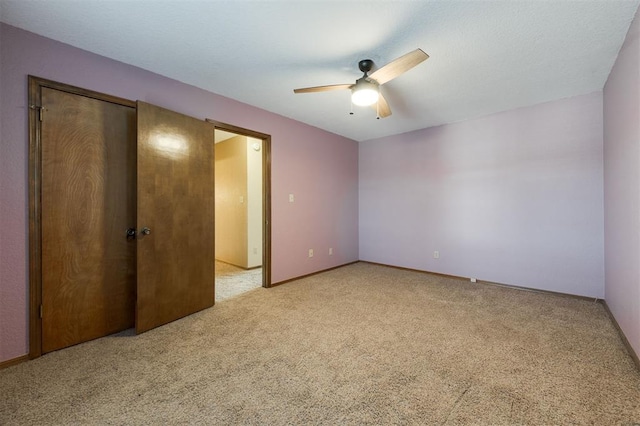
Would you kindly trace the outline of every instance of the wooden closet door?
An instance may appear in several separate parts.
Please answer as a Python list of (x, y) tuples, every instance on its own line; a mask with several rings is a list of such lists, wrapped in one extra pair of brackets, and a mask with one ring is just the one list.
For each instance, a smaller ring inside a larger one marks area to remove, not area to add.
[(129, 107), (49, 88), (43, 88), (41, 93), (43, 110), (41, 129), (42, 175), (41, 179), (42, 291), (42, 352), (48, 352), (120, 331), (132, 327), (134, 323), (135, 295), (135, 242), (126, 240), (126, 229), (135, 225), (135, 109)]
[[(138, 233), (137, 238), (137, 292), (136, 331), (140, 333), (214, 305), (214, 126), (206, 122), (138, 101), (137, 108), (138, 119), (137, 190), (138, 195), (137, 214)], [(146, 227), (148, 234), (142, 232)]]

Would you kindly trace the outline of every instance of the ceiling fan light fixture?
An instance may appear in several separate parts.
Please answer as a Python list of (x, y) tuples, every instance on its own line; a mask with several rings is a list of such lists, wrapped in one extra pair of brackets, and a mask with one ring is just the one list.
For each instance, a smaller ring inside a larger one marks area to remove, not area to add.
[(353, 104), (360, 106), (369, 106), (374, 104), (378, 101), (379, 93), (377, 84), (367, 81), (363, 79), (359, 79), (352, 90), (352, 100)]

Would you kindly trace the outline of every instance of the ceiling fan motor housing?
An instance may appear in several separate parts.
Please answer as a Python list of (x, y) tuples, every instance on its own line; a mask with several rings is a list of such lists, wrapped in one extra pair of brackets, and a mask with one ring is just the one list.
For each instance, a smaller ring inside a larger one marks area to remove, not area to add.
[(355, 90), (361, 90), (366, 88), (369, 89), (374, 90), (378, 90), (379, 86), (379, 85), (376, 81), (372, 79), (367, 76), (364, 76), (359, 79), (356, 80), (356, 82), (352, 87), (352, 91)]

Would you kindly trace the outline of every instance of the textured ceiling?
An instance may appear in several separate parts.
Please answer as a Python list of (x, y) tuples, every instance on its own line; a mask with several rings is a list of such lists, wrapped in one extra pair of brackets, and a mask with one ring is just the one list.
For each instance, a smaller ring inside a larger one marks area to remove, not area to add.
[[(466, 119), (556, 99), (602, 90), (640, 0), (619, 0), (391, 1), (261, 1), (151, 0), (0, 0), (2, 22), (40, 34), (312, 125), (360, 141)], [(294, 95), (293, 88), (330, 84), (351, 83), (361, 76), (356, 64), (360, 59), (371, 58), (378, 67), (418, 47), (430, 55), (430, 59), (381, 87), (394, 115), (377, 121), (374, 109), (354, 107), (355, 115), (350, 115), (349, 91)]]

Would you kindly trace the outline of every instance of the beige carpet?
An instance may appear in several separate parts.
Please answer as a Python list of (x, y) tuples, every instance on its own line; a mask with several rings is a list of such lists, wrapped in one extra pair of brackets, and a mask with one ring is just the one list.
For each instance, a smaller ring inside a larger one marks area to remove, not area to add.
[(256, 288), (262, 287), (262, 268), (255, 268), (247, 270), (233, 265), (215, 260), (215, 299), (216, 303), (220, 301), (232, 298)]
[(213, 308), (139, 336), (124, 333), (73, 347), (0, 371), (0, 424), (122, 424), (283, 425), (314, 424), (337, 425), (383, 424), (452, 425), (627, 425), (640, 422), (640, 375), (600, 303), (497, 287), (359, 263), (269, 289), (261, 288), (221, 302)]

